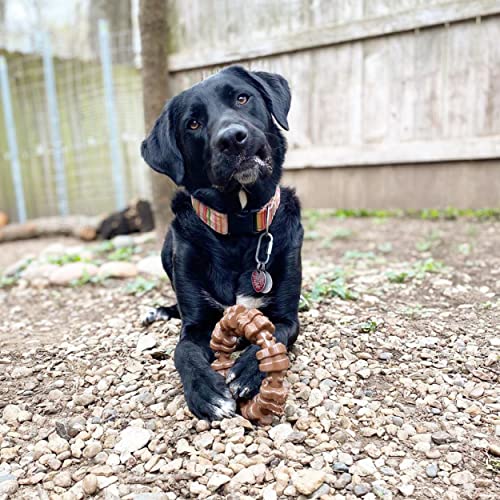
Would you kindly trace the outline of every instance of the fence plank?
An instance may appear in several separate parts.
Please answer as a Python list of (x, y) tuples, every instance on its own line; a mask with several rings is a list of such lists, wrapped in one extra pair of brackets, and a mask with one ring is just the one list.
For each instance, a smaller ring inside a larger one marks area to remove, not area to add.
[(321, 168), (355, 166), (374, 166), (378, 165), (430, 163), (450, 161), (500, 159), (500, 135), (478, 138), (463, 138), (459, 141), (454, 140), (418, 141), (395, 143), (365, 144), (358, 146), (332, 147), (309, 147), (290, 150), (287, 155), (285, 166), (290, 169), (305, 168)]
[(212, 47), (208, 50), (189, 51), (182, 53), (172, 54), (169, 58), (169, 71), (175, 72), (218, 65), (303, 50), (392, 34), (475, 18), (479, 16), (488, 16), (500, 13), (500, 0), (473, 0), (469, 1), (454, 1), (439, 5), (420, 7), (414, 9), (350, 23), (327, 26), (309, 31), (298, 32), (273, 38), (258, 39), (252, 44), (239, 44), (237, 50), (234, 46)]

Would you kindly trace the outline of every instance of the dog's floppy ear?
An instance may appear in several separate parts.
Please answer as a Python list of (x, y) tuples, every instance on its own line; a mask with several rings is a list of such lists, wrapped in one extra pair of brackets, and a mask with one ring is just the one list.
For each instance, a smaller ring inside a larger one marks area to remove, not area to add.
[(260, 90), (271, 112), (281, 127), (286, 130), (289, 130), (287, 118), (291, 103), (291, 94), (289, 84), (285, 78), (278, 74), (260, 71), (248, 72), (249, 76), (261, 87)]
[(173, 122), (173, 108), (174, 104), (172, 100), (164, 109), (154, 125), (150, 133), (142, 143), (141, 148), (141, 155), (148, 165), (156, 171), (168, 176), (178, 185), (182, 184), (184, 176), (184, 164), (182, 156), (178, 148), (175, 135), (175, 128)]

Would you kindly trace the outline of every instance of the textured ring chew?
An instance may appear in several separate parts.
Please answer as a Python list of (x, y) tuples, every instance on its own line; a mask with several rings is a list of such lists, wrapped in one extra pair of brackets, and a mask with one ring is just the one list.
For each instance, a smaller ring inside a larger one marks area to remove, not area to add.
[(263, 381), (259, 393), (251, 400), (243, 402), (240, 406), (241, 414), (247, 419), (266, 425), (271, 424), (273, 415), (283, 415), (288, 392), (288, 384), (284, 379), (289, 363), (286, 346), (281, 343), (277, 343), (273, 336), (275, 328), (272, 322), (257, 309), (248, 309), (241, 305), (236, 305), (227, 308), (222, 319), (218, 322), (213, 331), (210, 346), (215, 353), (216, 360), (211, 365), (213, 369), (225, 377), (234, 362), (231, 358), (239, 337), (245, 337), (250, 343), (258, 345), (261, 349), (256, 353), (260, 371), (267, 373), (267, 377)]

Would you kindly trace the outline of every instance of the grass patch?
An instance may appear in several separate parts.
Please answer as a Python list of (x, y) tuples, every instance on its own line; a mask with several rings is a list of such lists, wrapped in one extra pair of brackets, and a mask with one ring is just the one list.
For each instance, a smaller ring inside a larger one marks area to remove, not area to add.
[(427, 273), (439, 273), (445, 268), (442, 262), (430, 258), (425, 260), (416, 262), (411, 269), (409, 269), (398, 271), (389, 271), (386, 273), (388, 280), (392, 283), (399, 283), (399, 284), (407, 282), (415, 278), (418, 279), (423, 279)]
[(319, 276), (314, 283), (311, 289), (303, 292), (299, 306), (299, 310), (306, 310), (310, 308), (313, 303), (318, 303), (327, 298), (337, 297), (343, 300), (356, 300), (358, 296), (347, 283), (344, 271), (338, 268), (330, 273), (326, 273)]
[(131, 295), (135, 295), (136, 297), (140, 297), (150, 292), (157, 287), (157, 282), (152, 280), (145, 279), (144, 277), (138, 277), (133, 281), (128, 283), (125, 288), (125, 293)]
[(130, 261), (135, 252), (134, 248), (132, 247), (121, 247), (123, 248), (118, 248), (112, 252), (107, 256), (108, 260), (113, 261)]

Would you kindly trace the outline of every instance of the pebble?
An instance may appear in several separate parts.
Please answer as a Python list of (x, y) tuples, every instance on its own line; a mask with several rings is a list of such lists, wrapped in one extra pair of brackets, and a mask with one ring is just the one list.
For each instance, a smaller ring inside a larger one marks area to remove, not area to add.
[(353, 489), (353, 493), (358, 497), (365, 496), (370, 490), (370, 486), (365, 483), (360, 483), (355, 485)]
[(270, 438), (274, 441), (276, 446), (280, 446), (287, 440), (290, 435), (294, 432), (292, 427), (288, 422), (283, 424), (279, 424), (273, 427), (268, 431)]
[(405, 497), (411, 497), (413, 494), (415, 490), (415, 486), (413, 484), (407, 483), (406, 484), (402, 484), (398, 486), (398, 489), (401, 494)]
[(82, 487), (85, 494), (90, 495), (94, 495), (97, 491), (98, 489), (97, 478), (94, 474), (89, 474), (84, 477), (84, 478), (82, 482)]
[(427, 476), (431, 478), (435, 478), (438, 474), (438, 468), (437, 464), (433, 463), (432, 463), (428, 465), (425, 470)]
[(137, 343), (136, 349), (140, 352), (150, 349), (151, 349), (157, 345), (157, 340), (155, 335), (153, 334), (146, 334), (140, 336)]
[(311, 390), (308, 400), (308, 407), (310, 408), (314, 408), (318, 406), (322, 403), (324, 398), (323, 394), (320, 389), (316, 389), (316, 388)]
[(298, 492), (304, 495), (310, 495), (321, 486), (324, 482), (326, 478), (326, 474), (323, 470), (305, 469), (293, 473), (291, 478), (293, 486), (295, 487)]
[(66, 264), (60, 267), (51, 273), (49, 279), (50, 283), (54, 285), (69, 285), (87, 276), (92, 277), (97, 275), (99, 269), (94, 265), (89, 263), (79, 262), (74, 262), (72, 263)]
[(105, 263), (101, 265), (98, 271), (98, 276), (103, 279), (108, 278), (113, 278), (124, 279), (136, 277), (138, 275), (138, 271), (136, 265), (130, 262), (122, 261), (111, 261)]
[(152, 276), (161, 277), (165, 277), (165, 272), (159, 255), (154, 255), (141, 259), (137, 264), (137, 269), (140, 274), (144, 274)]
[(353, 464), (350, 468), (350, 474), (356, 474), (363, 477), (375, 474), (377, 470), (377, 468), (371, 458), (366, 458), (358, 461)]
[(123, 430), (120, 434), (120, 438), (119, 442), (115, 446), (115, 450), (122, 453), (125, 452), (132, 453), (142, 448), (148, 444), (151, 439), (151, 432), (148, 430), (140, 427), (136, 427), (130, 426)]
[(4, 497), (7, 498), (17, 492), (19, 487), (17, 477), (11, 474), (2, 473), (0, 468), (0, 498)]
[(58, 486), (62, 488), (67, 488), (71, 486), (72, 482), (71, 474), (67, 471), (63, 471), (63, 472), (56, 474), (53, 479), (54, 485)]
[(446, 432), (442, 431), (438, 431), (440, 432), (435, 432), (431, 434), (431, 438), (434, 443), (440, 445), (448, 443), (453, 441), (453, 439), (451, 435)]
[(19, 413), (20, 415), (21, 409), (19, 406), (12, 404), (7, 404), (3, 410), (2, 415), (4, 421), (9, 423), (13, 423), (17, 422), (18, 417)]
[(450, 477), (450, 483), (456, 486), (474, 482), (474, 476), (470, 471), (464, 470), (465, 471), (456, 472), (451, 474)]
[(210, 491), (214, 492), (220, 488), (223, 485), (229, 482), (231, 478), (225, 474), (215, 473), (209, 478), (207, 485), (207, 487)]

